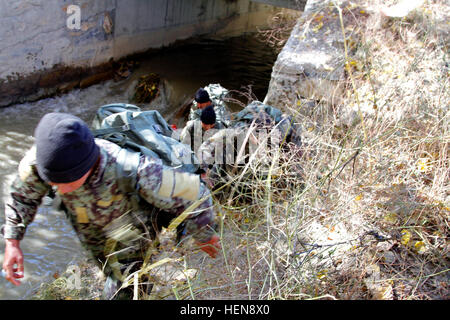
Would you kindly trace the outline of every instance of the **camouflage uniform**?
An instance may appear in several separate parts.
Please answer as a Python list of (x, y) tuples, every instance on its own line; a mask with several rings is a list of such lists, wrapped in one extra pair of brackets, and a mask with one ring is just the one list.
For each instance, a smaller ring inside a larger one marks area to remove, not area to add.
[[(278, 110), (254, 100), (246, 109), (236, 115), (231, 127), (217, 132), (208, 139), (202, 143), (196, 153), (200, 163), (200, 168), (204, 171), (209, 170), (209, 178), (215, 183), (226, 182), (228, 173), (246, 164), (251, 156), (255, 157), (255, 152), (257, 152), (256, 159), (259, 163), (269, 164), (274, 154), (282, 143), (284, 150), (290, 150), (292, 144), (296, 148), (301, 146), (301, 135), (300, 125), (292, 121), (292, 117), (282, 113)], [(264, 140), (266, 145), (261, 145)], [(260, 171), (264, 168), (260, 166)], [(225, 180), (220, 178), (225, 176)]]
[[(253, 128), (251, 134), (247, 136), (249, 132), (250, 127), (241, 123), (236, 127), (219, 130), (202, 144), (196, 153), (200, 163), (200, 168), (207, 173), (209, 169), (209, 178), (217, 184), (222, 177), (225, 177), (225, 182), (227, 173), (231, 172), (235, 168), (240, 168), (246, 164), (251, 156), (258, 150), (257, 159), (261, 160), (262, 158), (267, 156), (268, 147), (261, 146), (262, 137), (259, 131)], [(279, 141), (279, 131), (269, 133), (274, 137), (273, 141)], [(268, 138), (267, 143), (272, 142)]]
[(181, 132), (179, 139), (179, 141), (185, 144), (190, 145), (192, 150), (196, 152), (200, 145), (218, 130), (226, 128), (221, 121), (216, 120), (214, 127), (206, 131), (203, 129), (201, 120), (197, 120), (192, 120), (188, 121), (186, 125)]
[[(137, 176), (139, 194), (142, 201), (141, 210), (134, 210), (130, 196), (120, 192), (116, 175), (116, 160), (120, 147), (106, 140), (96, 139), (96, 143), (100, 148), (100, 160), (91, 175), (81, 187), (74, 191), (59, 195), (69, 218), (83, 245), (92, 252), (95, 259), (103, 264), (108, 261), (104, 270), (106, 274), (123, 270), (127, 263), (138, 260), (142, 261), (146, 248), (151, 244), (157, 229), (155, 225), (156, 217), (150, 213), (157, 214), (170, 220), (180, 214), (196, 200), (207, 197), (185, 220), (185, 231), (201, 242), (209, 241), (214, 232), (212, 227), (215, 215), (209, 191), (196, 175), (185, 173), (163, 165), (160, 159), (141, 156)], [(44, 182), (37, 173), (35, 158), (35, 148), (33, 147), (20, 162), (18, 176), (13, 183), (10, 195), (5, 207), (6, 224), (1, 228), (5, 238), (22, 240), (27, 226), (32, 222), (43, 197), (51, 190), (51, 186)]]
[[(210, 84), (204, 87), (204, 88), (208, 93), (211, 103), (214, 107), (216, 115), (216, 122), (221, 122), (225, 127), (229, 127), (231, 123), (231, 115), (224, 101), (225, 97), (228, 95), (229, 91), (217, 83), (218, 84)], [(194, 99), (193, 103), (193, 107), (191, 108), (188, 120), (195, 120), (200, 119), (201, 115), (201, 109), (198, 109), (196, 101)]]
[(249, 126), (252, 121), (255, 120), (255, 124), (260, 128), (265, 127), (266, 129), (270, 129), (275, 126), (280, 133), (282, 138), (286, 140), (286, 142), (291, 142), (298, 146), (301, 146), (301, 127), (299, 123), (295, 121), (292, 116), (288, 115), (273, 107), (265, 104), (259, 101), (253, 101), (242, 110), (235, 115), (232, 127), (234, 128), (242, 126)]
[[(212, 103), (214, 110), (216, 114), (216, 123), (220, 123), (219, 122), (223, 124), (223, 126), (228, 127), (231, 123), (231, 114), (223, 104), (218, 104)], [(196, 101), (193, 101), (193, 106), (190, 110), (190, 112), (188, 120), (200, 120), (202, 109), (198, 109)]]

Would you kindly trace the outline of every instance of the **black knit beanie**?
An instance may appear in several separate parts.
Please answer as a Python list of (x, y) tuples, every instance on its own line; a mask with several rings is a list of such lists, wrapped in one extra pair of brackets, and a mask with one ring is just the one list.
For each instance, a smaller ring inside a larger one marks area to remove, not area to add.
[(207, 124), (207, 125), (214, 124), (216, 120), (216, 114), (214, 109), (213, 106), (209, 106), (205, 108), (204, 108), (201, 113), (201, 119), (202, 123)]
[(98, 159), (100, 151), (88, 126), (79, 118), (70, 114), (60, 113), (49, 113), (42, 118), (35, 130), (37, 169), (40, 177), (47, 182), (62, 183), (66, 183), (73, 182), (79, 179), (91, 169)]
[(198, 103), (204, 103), (210, 101), (210, 97), (208, 93), (205, 89), (201, 88), (199, 89), (198, 89), (195, 95), (195, 101)]

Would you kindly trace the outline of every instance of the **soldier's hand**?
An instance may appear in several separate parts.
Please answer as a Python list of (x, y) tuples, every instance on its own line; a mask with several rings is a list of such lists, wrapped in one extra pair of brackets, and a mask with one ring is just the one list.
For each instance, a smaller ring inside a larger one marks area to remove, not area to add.
[(207, 172), (201, 174), (201, 177), (204, 182), (208, 187), (208, 188), (212, 189), (214, 187), (214, 183), (213, 182), (210, 178), (210, 169), (207, 169)]
[(3, 268), (6, 274), (5, 278), (12, 283), (17, 286), (18, 286), (22, 283), (16, 279), (24, 278), (24, 263), (23, 265), (24, 260), (22, 251), (19, 245), (19, 240), (11, 239), (5, 239), (6, 242), (4, 259)]
[(202, 243), (197, 243), (202, 251), (206, 252), (211, 258), (216, 258), (218, 252), (221, 248), (219, 241), (219, 237), (216, 235), (215, 235), (211, 237), (211, 238), (208, 242)]

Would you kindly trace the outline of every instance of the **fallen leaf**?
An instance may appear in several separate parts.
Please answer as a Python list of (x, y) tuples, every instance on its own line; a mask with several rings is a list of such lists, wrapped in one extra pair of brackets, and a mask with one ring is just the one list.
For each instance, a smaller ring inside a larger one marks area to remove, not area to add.
[(314, 33), (317, 33), (323, 26), (323, 22), (320, 22), (317, 26), (312, 29)]
[(323, 270), (322, 270), (317, 273), (317, 277), (318, 279), (322, 279), (326, 278), (328, 271), (329, 270), (325, 269)]
[(319, 15), (317, 16), (313, 19), (317, 22), (321, 22), (321, 20), (325, 17), (323, 15)]
[(402, 236), (401, 239), (401, 243), (405, 246), (407, 246), (411, 238), (411, 234), (407, 229), (406, 231), (405, 229), (401, 231)]
[(429, 158), (419, 158), (416, 164), (417, 166), (417, 170), (420, 172), (427, 172), (431, 170), (432, 169), (432, 165)]
[(423, 241), (417, 241), (414, 245), (414, 247), (415, 251), (419, 254), (421, 254), (425, 253), (426, 249), (426, 247)]
[(384, 216), (384, 219), (385, 221), (393, 224), (396, 223), (398, 218), (396, 213), (392, 212), (387, 214)]

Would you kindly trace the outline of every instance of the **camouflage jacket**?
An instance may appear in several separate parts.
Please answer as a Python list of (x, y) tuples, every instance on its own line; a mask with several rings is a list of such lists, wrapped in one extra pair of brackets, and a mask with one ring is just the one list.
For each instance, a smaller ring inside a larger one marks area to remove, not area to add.
[[(231, 115), (227, 108), (222, 104), (217, 104), (211, 103), (213, 104), (216, 115), (216, 123), (220, 122), (226, 127), (228, 127), (231, 123)], [(193, 106), (190, 110), (190, 112), (188, 120), (200, 120), (201, 116), (201, 113), (202, 109), (198, 109), (196, 102), (194, 100), (193, 105)]]
[(221, 121), (216, 121), (214, 126), (212, 129), (205, 131), (202, 126), (201, 120), (189, 120), (186, 125), (181, 132), (179, 140), (183, 143), (189, 145), (194, 152), (196, 152), (203, 142), (213, 135), (217, 131), (226, 128)]
[(247, 141), (248, 126), (239, 126), (234, 128), (228, 128), (220, 130), (216, 130), (213, 135), (209, 136), (201, 145), (198, 149), (196, 153), (200, 163), (200, 168), (205, 172), (211, 169), (212, 178), (218, 178), (219, 172), (221, 170), (228, 170), (235, 165), (245, 164), (249, 156), (259, 145), (252, 142), (254, 141)]
[[(257, 116), (256, 122), (252, 124), (253, 121), (233, 121), (231, 127), (221, 130), (217, 130), (207, 137), (203, 139), (201, 146), (196, 150), (196, 156), (200, 163), (200, 169), (209, 173), (209, 179), (216, 182), (222, 176), (229, 180), (229, 176), (223, 173), (234, 171), (246, 165), (251, 160), (255, 161), (253, 167), (258, 163), (258, 169), (262, 174), (268, 170), (273, 159), (278, 159), (277, 152), (285, 149), (289, 143), (290, 144), (301, 147), (300, 126), (295, 123), (291, 123), (291, 118), (286, 115), (281, 115), (278, 124), (275, 124), (269, 115), (265, 113), (258, 114), (251, 117)], [(284, 144), (284, 149), (279, 147)]]
[[(179, 215), (198, 199), (207, 198), (185, 219), (185, 232), (201, 242), (207, 242), (213, 234), (212, 226), (215, 215), (209, 191), (197, 175), (185, 173), (163, 165), (160, 159), (141, 156), (137, 177), (140, 197), (143, 201), (141, 210), (133, 210), (132, 202), (129, 196), (121, 193), (118, 187), (116, 173), (116, 160), (120, 147), (106, 140), (95, 139), (101, 150), (99, 163), (84, 184), (75, 191), (59, 195), (70, 219), (83, 245), (93, 253), (94, 257), (104, 262), (109, 253), (119, 251), (118, 259), (126, 259), (142, 251), (142, 247), (151, 242), (150, 234), (156, 230), (151, 213), (167, 216), (169, 220)], [(20, 162), (18, 175), (12, 185), (10, 195), (5, 206), (6, 224), (1, 228), (5, 238), (23, 239), (27, 225), (32, 222), (43, 197), (48, 193), (51, 187), (39, 177), (35, 164), (35, 151), (34, 146)]]

